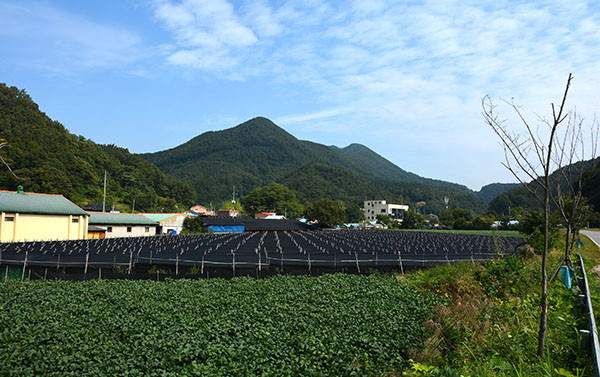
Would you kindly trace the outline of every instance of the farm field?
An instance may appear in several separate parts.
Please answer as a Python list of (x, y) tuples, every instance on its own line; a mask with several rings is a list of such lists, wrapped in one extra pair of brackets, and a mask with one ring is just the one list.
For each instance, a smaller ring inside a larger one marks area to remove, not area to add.
[(502, 237), (523, 237), (522, 233), (517, 230), (469, 230), (447, 229), (417, 229), (419, 230), (411, 229), (399, 229), (396, 231), (413, 232), (427, 232), (438, 233), (474, 235), (480, 235)]
[(206, 234), (169, 237), (147, 237), (51, 242), (0, 243), (0, 266), (25, 269), (37, 268), (34, 278), (59, 277), (54, 271), (69, 269), (81, 269), (80, 279), (88, 279), (102, 276), (102, 268), (105, 273), (116, 269), (126, 270), (128, 274), (171, 269), (177, 275), (185, 269), (200, 277), (231, 277), (243, 275), (262, 277), (284, 272), (292, 273), (319, 274), (323, 272), (355, 272), (360, 273), (371, 270), (397, 271), (402, 273), (408, 268), (416, 268), (461, 262), (480, 263), (502, 255), (512, 254), (522, 239), (518, 237), (424, 232), (366, 231), (292, 231), (288, 232), (253, 232), (222, 234)]
[(226, 376), (261, 375), (270, 376), (299, 376), (387, 375), (407, 367), (410, 350), (420, 347), (424, 334), (423, 323), (432, 317), (434, 306), (443, 301), (436, 295), (416, 291), (391, 276), (374, 275), (364, 276), (333, 274), (316, 278), (281, 276), (261, 280), (248, 278), (197, 280), (169, 280), (165, 282), (121, 280), (99, 280), (84, 282), (52, 281), (8, 282), (0, 285), (0, 361), (3, 375), (18, 376), (51, 375), (125, 375), (136, 376), (181, 375)]

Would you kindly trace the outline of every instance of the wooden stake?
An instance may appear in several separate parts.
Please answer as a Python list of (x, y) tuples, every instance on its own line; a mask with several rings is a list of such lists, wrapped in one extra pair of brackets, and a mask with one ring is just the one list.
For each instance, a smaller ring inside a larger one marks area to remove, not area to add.
[(47, 274), (48, 268), (45, 268), (44, 274), (44, 278), (43, 281), (46, 281), (47, 277)]
[(99, 267), (99, 278), (101, 281), (102, 278), (101, 267)]
[(58, 269), (59, 271), (60, 265), (60, 254), (58, 254), (57, 271)]
[(88, 266), (89, 256), (89, 252), (86, 252), (85, 266), (84, 271), (84, 275), (87, 274)]
[(6, 282), (8, 277), (9, 266), (7, 264), (6, 266), (5, 273), (5, 277), (4, 282)]
[(31, 280), (31, 273), (32, 273), (31, 269), (29, 269), (28, 276), (28, 280)]
[(117, 255), (113, 256), (113, 271), (116, 267), (116, 256)]
[(311, 265), (310, 252), (307, 252), (308, 259), (308, 263), (309, 275), (311, 274)]
[(21, 281), (24, 281), (24, 279), (26, 267), (28, 256), (28, 251), (26, 251), (25, 257), (23, 265)]
[(204, 255), (202, 255), (201, 264), (201, 275), (205, 274), (204, 273)]
[(176, 275), (178, 275), (178, 252), (176, 255)]
[(260, 251), (259, 249), (258, 258), (258, 269), (259, 273), (260, 273), (262, 269), (261, 260), (261, 256)]
[(334, 248), (334, 271), (336, 268), (336, 251)]
[(149, 263), (151, 266), (152, 262), (152, 248), (150, 251)]
[(357, 269), (359, 274), (360, 274), (360, 268), (358, 259), (358, 255), (355, 251), (355, 257)]
[(402, 263), (401, 254), (399, 251), (398, 256), (398, 262), (401, 270), (401, 274), (404, 275), (403, 265)]
[(128, 268), (128, 274), (131, 274), (132, 266), (132, 253), (134, 252), (130, 251), (129, 265)]
[(232, 267), (233, 275), (235, 278), (235, 253), (232, 253)]

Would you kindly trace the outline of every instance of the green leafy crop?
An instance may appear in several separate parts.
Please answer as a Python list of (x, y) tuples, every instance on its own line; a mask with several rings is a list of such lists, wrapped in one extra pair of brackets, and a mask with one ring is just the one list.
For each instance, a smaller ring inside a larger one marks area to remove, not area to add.
[(260, 280), (248, 278), (200, 280), (136, 281), (116, 281), (100, 280), (84, 282), (53, 281), (49, 282), (8, 282), (0, 285), (0, 362), (3, 374), (17, 376), (46, 375), (119, 375), (142, 376), (165, 375), (242, 376), (254, 375), (298, 376), (384, 375), (407, 366), (408, 352), (420, 346), (424, 331), (422, 325), (432, 315), (432, 307), (441, 301), (436, 296), (417, 292), (393, 278), (378, 275), (360, 276), (337, 274), (317, 278), (281, 276)]

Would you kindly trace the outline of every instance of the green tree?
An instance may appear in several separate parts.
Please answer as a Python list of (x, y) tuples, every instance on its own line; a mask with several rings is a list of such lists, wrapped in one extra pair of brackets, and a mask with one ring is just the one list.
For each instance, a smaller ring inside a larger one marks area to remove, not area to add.
[(452, 225), (456, 228), (455, 224), (461, 224), (458, 226), (467, 226), (472, 221), (473, 217), (472, 213), (468, 210), (461, 208), (454, 208), (443, 211), (440, 217), (440, 222), (445, 225)]
[(201, 217), (197, 216), (199, 217), (195, 217), (187, 218), (185, 219), (183, 225), (183, 231), (188, 234), (192, 233), (202, 233), (202, 226), (203, 224), (201, 220)]
[(328, 227), (343, 224), (346, 215), (345, 211), (345, 207), (343, 203), (338, 201), (337, 202), (327, 198), (323, 198), (313, 203), (308, 203), (305, 209), (305, 213), (308, 218), (315, 220), (322, 226)]
[(301, 204), (297, 200), (295, 192), (287, 187), (281, 184), (274, 182), (266, 186), (260, 187), (255, 189), (243, 199), (245, 210), (248, 214), (253, 215), (258, 212), (267, 212), (274, 211), (280, 214), (285, 214), (290, 217), (296, 217), (301, 214), (303, 209)]
[(362, 208), (361, 208), (357, 205), (353, 203), (347, 206), (345, 211), (346, 213), (346, 222), (351, 223), (356, 223), (364, 220), (365, 216)]
[(400, 226), (403, 229), (418, 229), (422, 227), (423, 223), (423, 216), (419, 214), (413, 209), (410, 209), (405, 212), (404, 211), (403, 220)]

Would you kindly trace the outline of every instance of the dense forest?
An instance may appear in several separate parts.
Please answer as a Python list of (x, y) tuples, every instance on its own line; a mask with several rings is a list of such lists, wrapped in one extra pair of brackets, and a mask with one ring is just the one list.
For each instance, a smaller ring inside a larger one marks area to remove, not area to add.
[[(353, 144), (343, 148), (299, 140), (266, 118), (257, 117), (230, 129), (202, 134), (175, 148), (141, 156), (155, 164), (167, 174), (190, 183), (198, 192), (198, 201), (202, 203), (212, 202), (217, 203), (227, 200), (234, 185), (241, 195), (246, 195), (255, 188), (274, 182), (282, 183), (295, 190), (300, 201), (313, 201), (320, 198), (329, 198), (357, 204), (368, 198), (379, 198), (411, 205), (422, 200), (427, 203), (422, 211), (439, 213), (445, 208), (444, 197), (448, 196), (451, 205), (466, 208), (478, 213), (486, 212), (487, 204), (464, 185), (425, 178), (403, 170), (363, 145)], [(506, 187), (497, 188), (499, 192)]]
[(487, 204), (491, 203), (492, 200), (499, 195), (507, 191), (520, 186), (520, 184), (516, 183), (493, 183), (483, 186), (476, 194), (481, 200)]
[[(496, 213), (500, 215), (508, 215), (511, 209), (516, 207), (531, 208), (541, 208), (541, 204), (535, 197), (535, 196), (522, 186), (518, 186), (496, 196), (490, 203), (488, 210)], [(579, 170), (579, 164), (584, 164), (584, 169), (586, 172), (584, 176), (583, 194), (590, 199), (590, 203), (593, 204), (596, 210), (600, 209), (598, 193), (600, 190), (600, 181), (597, 177), (600, 172), (600, 158), (575, 163), (575, 170)], [(560, 169), (551, 174), (550, 179), (553, 195), (556, 195), (558, 184), (561, 183), (561, 190), (564, 194), (569, 191)], [(533, 190), (541, 190), (534, 182), (530, 182), (529, 187)], [(568, 169), (567, 166), (562, 169)], [(576, 179), (573, 183), (577, 183)]]
[(24, 90), (0, 84), (0, 139), (4, 139), (5, 147), (0, 150), (0, 154), (13, 170), (15, 178), (4, 165), (0, 171), (0, 189), (15, 190), (20, 184), (29, 192), (52, 193), (62, 194), (79, 205), (102, 203), (104, 171), (107, 171), (107, 205), (129, 210), (135, 201), (135, 209), (149, 211), (174, 210), (181, 206), (193, 204), (196, 194), (191, 186), (167, 176), (156, 167), (140, 157), (114, 145), (100, 145), (84, 138), (70, 133), (59, 122), (51, 120), (47, 115), (39, 110), (38, 106)]

